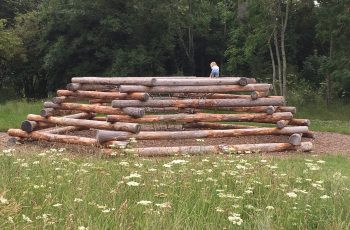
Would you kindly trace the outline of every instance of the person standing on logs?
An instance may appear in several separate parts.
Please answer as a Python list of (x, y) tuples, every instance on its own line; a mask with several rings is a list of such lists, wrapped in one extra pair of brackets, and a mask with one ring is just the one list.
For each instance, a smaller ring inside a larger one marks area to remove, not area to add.
[(219, 66), (215, 63), (217, 62), (212, 62), (210, 63), (211, 71), (209, 78), (218, 78), (219, 76)]

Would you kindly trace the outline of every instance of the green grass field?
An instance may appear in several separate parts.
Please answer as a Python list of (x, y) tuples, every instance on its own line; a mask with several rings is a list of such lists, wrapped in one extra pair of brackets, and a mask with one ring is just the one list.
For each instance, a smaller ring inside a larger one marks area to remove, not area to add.
[(350, 188), (349, 168), (350, 160), (349, 156), (327, 156), (305, 155), (282, 157), (268, 157), (232, 155), (182, 156), (167, 158), (141, 158), (132, 156), (106, 159), (100, 157), (74, 156), (62, 149), (52, 149), (45, 152), (23, 154), (6, 150), (0, 153), (0, 229), (220, 229), (350, 229)]

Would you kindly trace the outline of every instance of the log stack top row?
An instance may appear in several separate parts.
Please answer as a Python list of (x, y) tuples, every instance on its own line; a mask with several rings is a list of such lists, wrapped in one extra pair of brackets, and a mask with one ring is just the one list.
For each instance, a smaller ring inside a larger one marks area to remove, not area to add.
[[(225, 143), (226, 147), (218, 146), (188, 146), (145, 148), (140, 146), (132, 151), (140, 155), (169, 155), (177, 153), (186, 153), (198, 154), (204, 152), (224, 152), (228, 149), (236, 151), (279, 151), (300, 149), (307, 152), (312, 149), (312, 142), (302, 142), (302, 137), (313, 137), (308, 128), (310, 121), (306, 119), (295, 119), (296, 107), (285, 106), (285, 99), (280, 96), (268, 96), (271, 89), (271, 84), (258, 84), (254, 78), (237, 77), (209, 78), (174, 76), (172, 77), (74, 77), (66, 88), (57, 91), (57, 96), (45, 103), (40, 115), (29, 114), (27, 118), (22, 124), (21, 129), (11, 129), (7, 132), (12, 136), (21, 139), (30, 139), (61, 142), (75, 144), (102, 146), (107, 149), (111, 146), (127, 146), (130, 139), (143, 140), (163, 140), (232, 137), (240, 136), (281, 135), (290, 136), (284, 143), (259, 143), (240, 145), (236, 143)], [(82, 130), (96, 130), (96, 137), (81, 137), (75, 132)], [(242, 124), (236, 122), (252, 122), (251, 125)], [(168, 129), (170, 123), (178, 128)], [(264, 124), (269, 123), (275, 125), (267, 127)]]

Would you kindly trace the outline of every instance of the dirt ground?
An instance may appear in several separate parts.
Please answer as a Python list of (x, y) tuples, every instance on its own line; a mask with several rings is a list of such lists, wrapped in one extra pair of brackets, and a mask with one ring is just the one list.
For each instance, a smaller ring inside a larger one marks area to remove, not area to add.
[[(174, 146), (208, 145), (231, 144), (257, 143), (272, 142), (288, 142), (288, 136), (246, 136), (244, 137), (222, 138), (209, 138), (205, 139), (205, 142), (199, 142), (195, 140), (183, 140), (139, 141), (135, 147)], [(350, 154), (350, 135), (346, 135), (342, 134), (326, 132), (315, 132), (316, 139), (312, 139), (304, 138), (303, 142), (304, 141), (310, 141), (314, 143), (314, 148), (313, 153), (333, 153)], [(62, 145), (43, 142), (25, 142), (20, 148), (24, 149), (36, 147), (35, 148), (43, 149), (53, 147), (58, 147)], [(9, 147), (7, 143), (9, 136), (5, 133), (0, 133), (0, 149), (8, 148)], [(72, 151), (79, 150), (79, 152), (89, 152), (94, 151), (90, 148), (73, 147), (69, 145), (68, 146)], [(82, 133), (82, 136), (93, 135), (90, 131), (89, 133)], [(62, 146), (67, 147), (67, 144)]]

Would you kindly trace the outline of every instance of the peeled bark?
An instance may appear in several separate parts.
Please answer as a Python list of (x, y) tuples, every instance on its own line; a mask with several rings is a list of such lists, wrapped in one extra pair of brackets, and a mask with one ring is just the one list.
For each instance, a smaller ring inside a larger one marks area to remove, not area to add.
[(277, 106), (284, 105), (285, 102), (283, 97), (275, 97), (273, 98), (260, 98), (253, 101), (249, 99), (196, 99), (174, 100), (150, 100), (146, 102), (142, 102), (137, 100), (116, 100), (112, 101), (112, 107), (116, 108), (131, 107), (165, 107), (196, 108), (202, 108), (225, 107), (234, 107), (257, 106), (266, 106), (273, 105)]
[(245, 86), (235, 85), (228, 85), (206, 86), (195, 86), (197, 87), (189, 86), (158, 86), (150, 87), (139, 85), (119, 85), (119, 91), (124, 93), (131, 92), (138, 92), (161, 93), (217, 93), (234, 92), (265, 91), (269, 91), (271, 86), (270, 84), (249, 84)]
[(148, 113), (167, 113), (171, 112), (182, 113), (187, 113), (191, 114), (196, 113), (196, 110), (193, 108), (183, 108), (171, 107), (153, 108), (146, 107), (145, 110)]
[(58, 90), (56, 95), (62, 96), (66, 96), (78, 98), (84, 98), (105, 99), (112, 99), (110, 100), (118, 99), (122, 99), (120, 100), (127, 99), (136, 100), (147, 101), (149, 98), (149, 94), (145, 93), (137, 93), (139, 92), (133, 93), (129, 93), (109, 92), (87, 91), (80, 91), (80, 90), (73, 92), (74, 91), (64, 90)]
[(295, 127), (287, 127), (282, 129), (272, 128), (263, 128), (241, 129), (219, 130), (206, 130), (184, 131), (172, 131), (174, 132), (162, 131), (152, 132), (142, 131), (137, 134), (132, 134), (127, 132), (98, 130), (96, 138), (100, 143), (107, 141), (116, 140), (127, 140), (130, 138), (134, 138), (138, 140), (162, 140), (183, 139), (206, 138), (216, 138), (227, 137), (244, 136), (267, 135), (282, 135), (298, 133), (303, 133), (308, 132), (308, 126), (297, 126)]
[(253, 78), (233, 77), (231, 78), (201, 78), (185, 79), (181, 79), (171, 78), (173, 79), (165, 78), (166, 79), (157, 78), (157, 79), (153, 85), (156, 86), (200, 86), (221, 85), (240, 85), (244, 86), (248, 84), (253, 84), (257, 81)]
[(77, 119), (61, 117), (52, 117), (44, 118), (40, 116), (31, 114), (27, 115), (27, 119), (31, 121), (42, 122), (50, 123), (58, 125), (69, 126), (74, 126), (88, 128), (100, 129), (111, 130), (125, 131), (130, 132), (137, 133), (140, 131), (141, 127), (139, 124), (129, 123), (120, 122), (112, 124), (107, 122), (91, 120)]
[(117, 85), (126, 84), (126, 85), (130, 84), (135, 85), (135, 84), (139, 85), (152, 86), (156, 82), (156, 78), (135, 77), (75, 77), (71, 79), (72, 83), (91, 84), (106, 84)]
[(170, 122), (218, 122), (223, 121), (234, 122), (232, 121), (239, 122), (237, 121), (244, 122), (250, 122), (273, 123), (283, 119), (287, 120), (292, 119), (293, 115), (289, 112), (284, 112), (282, 113), (275, 113), (271, 115), (261, 113), (255, 114), (210, 114), (206, 113), (186, 114), (176, 114), (154, 115), (146, 115), (141, 118), (133, 118), (128, 116), (118, 115), (107, 115), (107, 121), (112, 122), (116, 121), (140, 123), (163, 122), (163, 121)]
[(104, 106), (87, 104), (69, 103), (56, 104), (52, 103), (46, 103), (45, 101), (44, 106), (47, 108), (56, 108), (62, 110), (76, 110), (88, 112), (102, 113), (105, 114), (124, 114), (122, 110), (121, 109), (113, 108), (109, 106)]
[(302, 137), (301, 135), (296, 133), (296, 134), (291, 135), (289, 138), (289, 143), (293, 145), (293, 146), (297, 146), (301, 144)]
[[(140, 148), (136, 148), (128, 150), (128, 152), (133, 153), (139, 156), (147, 157), (164, 156), (171, 156), (179, 154), (188, 154), (192, 155), (207, 154), (212, 154), (225, 153), (230, 154), (240, 152), (280, 152), (290, 150), (312, 151), (312, 142), (304, 142), (299, 146), (294, 146), (288, 143), (274, 143), (252, 144), (229, 145), (199, 146), (189, 146), (167, 147), (156, 147)], [(104, 153), (111, 155), (113, 154), (113, 150), (106, 149)]]

